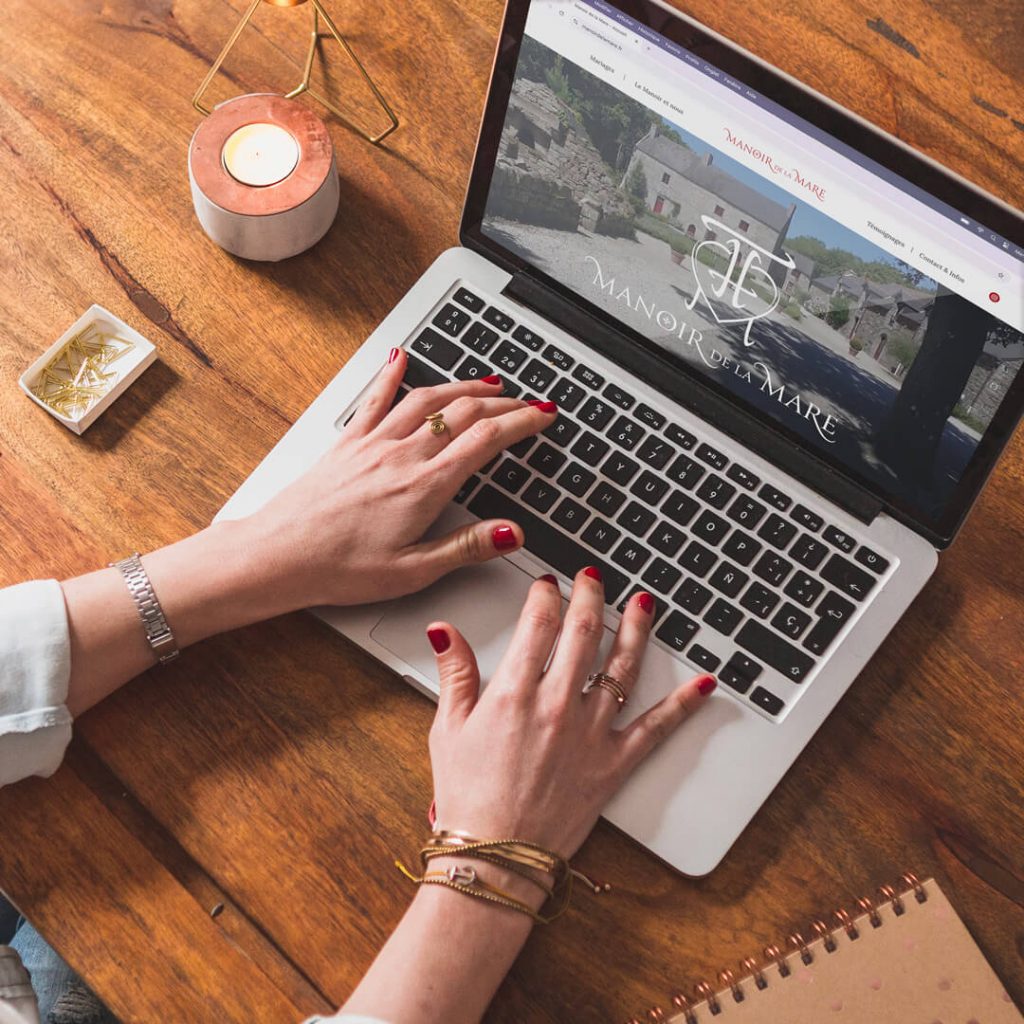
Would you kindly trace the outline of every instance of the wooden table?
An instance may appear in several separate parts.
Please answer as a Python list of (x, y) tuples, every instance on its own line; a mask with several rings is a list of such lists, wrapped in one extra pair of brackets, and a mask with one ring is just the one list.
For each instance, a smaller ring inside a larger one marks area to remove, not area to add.
[[(333, 5), (338, 19), (397, 108), (403, 127), (379, 150), (332, 124), (343, 184), (338, 223), (315, 251), (278, 266), (245, 265), (215, 248), (198, 229), (190, 205), (184, 155), (197, 119), (188, 99), (238, 14), (239, 0), (10, 0), (0, 6), (0, 254), (0, 586), (30, 577), (77, 574), (136, 548), (147, 550), (203, 526), (437, 253), (453, 241), (502, 7), (498, 0), (391, 0)], [(425, 741), (433, 705), (313, 618), (301, 614), (203, 644), (167, 670), (149, 673), (79, 720), (66, 763), (51, 781), (31, 780), (0, 793), (0, 884), (125, 1022), (282, 1022), (335, 1007), (355, 984), (411, 895), (390, 861), (421, 837), (430, 790)], [(578, 860), (617, 888), (535, 935), (493, 1005), (492, 1022), (613, 1021), (631, 1016), (675, 983), (688, 986), (908, 868), (938, 876), (1017, 1002), (1024, 1002), (1024, 834), (1021, 622), (1024, 616), (1024, 440), (1018, 437), (931, 583), (716, 872), (697, 882), (681, 878), (602, 824)], [(992, 0), (751, 0), (687, 0), (692, 14), (1013, 203), (1024, 193), (1024, 6)], [(160, 360), (80, 441), (27, 402), (14, 383), (22, 369), (93, 300), (121, 315), (159, 344)], [(214, 97), (293, 85), (304, 37), (304, 13), (265, 8)], [(345, 72), (336, 74), (359, 118), (370, 124), (373, 109)]]

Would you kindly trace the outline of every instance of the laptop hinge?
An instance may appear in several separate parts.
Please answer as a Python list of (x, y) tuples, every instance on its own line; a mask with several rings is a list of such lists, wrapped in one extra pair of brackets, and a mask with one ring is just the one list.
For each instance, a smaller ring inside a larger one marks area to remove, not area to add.
[(666, 363), (630, 340), (597, 317), (554, 292), (525, 273), (515, 273), (503, 292), (506, 297), (531, 309), (606, 357), (613, 360), (649, 385), (738, 441), (864, 523), (871, 523), (884, 506), (881, 500), (813, 456), (691, 377), (667, 371)]

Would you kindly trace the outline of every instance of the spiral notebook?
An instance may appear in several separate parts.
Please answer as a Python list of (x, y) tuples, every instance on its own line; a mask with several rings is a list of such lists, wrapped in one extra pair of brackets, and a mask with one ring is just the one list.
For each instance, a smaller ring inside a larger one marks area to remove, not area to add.
[(737, 971), (721, 971), (716, 987), (704, 981), (689, 995), (677, 991), (665, 1005), (653, 1007), (632, 1019), (628, 1024), (824, 1024), (1024, 1024), (1024, 1019), (936, 882), (904, 875), (902, 888), (881, 887), (881, 901), (859, 900), (857, 917), (842, 909), (834, 914), (832, 927), (815, 920), (805, 934), (793, 933), (783, 948), (769, 945), (760, 958), (742, 960)]

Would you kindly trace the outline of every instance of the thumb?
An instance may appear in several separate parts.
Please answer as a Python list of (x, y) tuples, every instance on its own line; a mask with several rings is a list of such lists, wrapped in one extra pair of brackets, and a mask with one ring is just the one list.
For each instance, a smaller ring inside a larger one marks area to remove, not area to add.
[(524, 539), (521, 528), (510, 522), (499, 520), (490, 520), (468, 524), (455, 530), (443, 537), (423, 542), (412, 549), (412, 553), (430, 582), (464, 565), (483, 562), (509, 553), (521, 547)]
[(433, 622), (427, 628), (427, 637), (435, 653), (439, 674), (440, 689), (437, 716), (439, 720), (446, 720), (459, 724), (466, 719), (476, 704), (480, 690), (480, 674), (474, 653), (461, 633), (447, 622)]

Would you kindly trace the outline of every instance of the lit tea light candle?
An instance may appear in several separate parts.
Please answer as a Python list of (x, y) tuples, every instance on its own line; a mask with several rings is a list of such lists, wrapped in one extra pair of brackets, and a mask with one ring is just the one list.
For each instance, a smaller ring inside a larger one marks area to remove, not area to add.
[(279, 125), (265, 122), (246, 124), (234, 131), (224, 142), (222, 153), (224, 167), (233, 178), (244, 184), (256, 187), (262, 187), (276, 184), (292, 173), (299, 161), (300, 151), (298, 143), (291, 133)]

